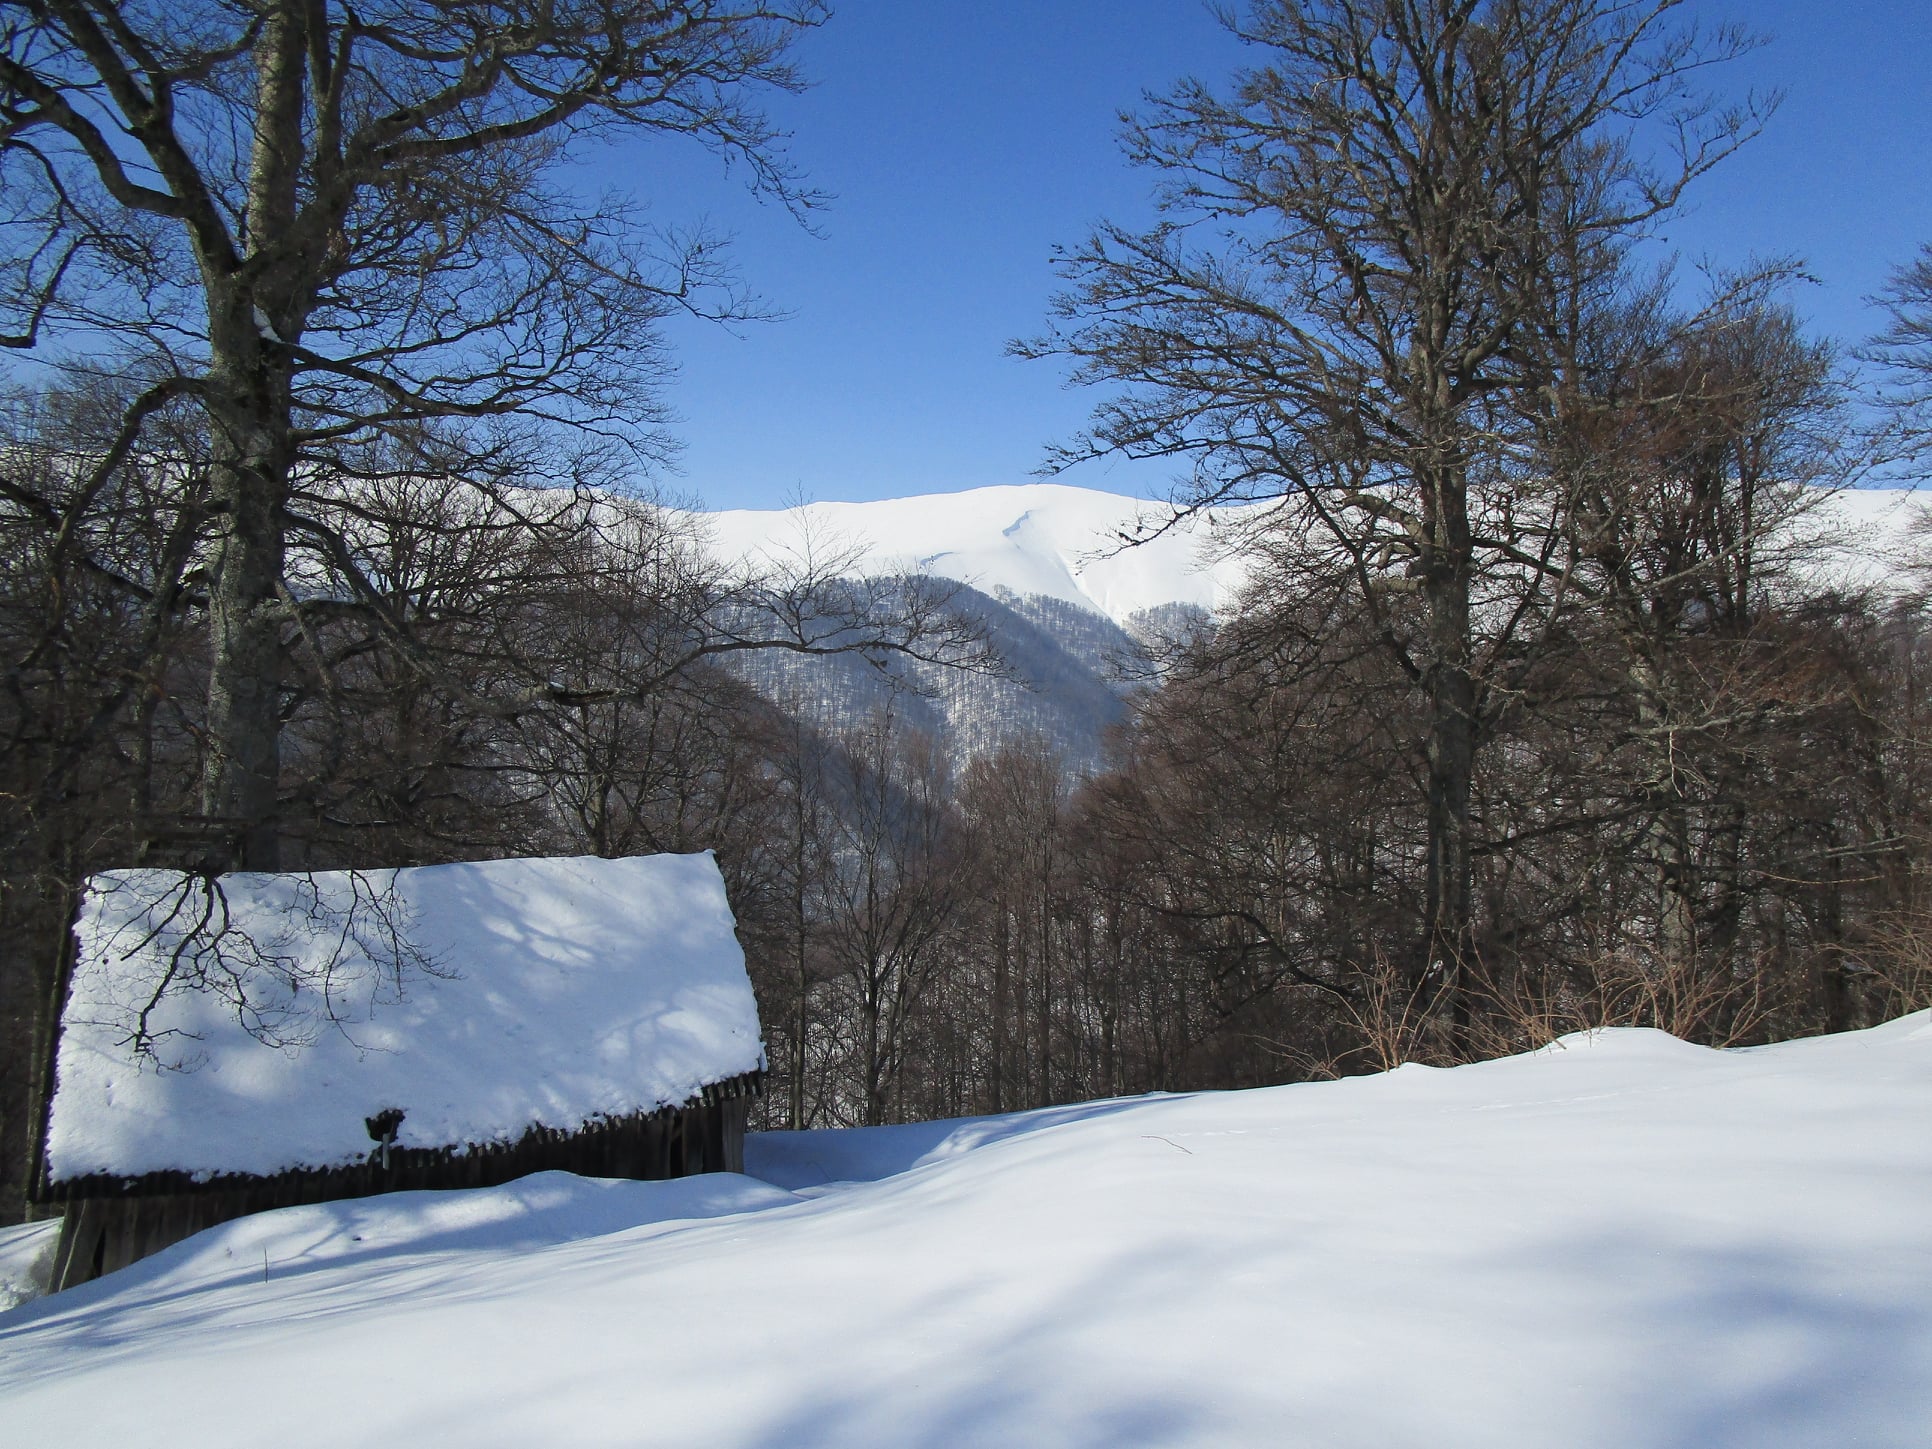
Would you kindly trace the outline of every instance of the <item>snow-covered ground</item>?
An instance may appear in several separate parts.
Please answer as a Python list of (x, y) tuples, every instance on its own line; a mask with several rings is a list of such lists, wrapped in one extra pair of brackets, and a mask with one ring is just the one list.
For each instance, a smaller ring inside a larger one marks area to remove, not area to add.
[(1336, 1449), (1760, 1449), (1862, 1445), (1925, 1449), (1932, 1428), (1932, 1018), (1924, 1012), (1870, 1032), (1720, 1054), (1649, 1032), (1615, 1031), (1509, 1061), (1261, 1091), (1115, 1101), (970, 1122), (754, 1139), (747, 1176), (632, 1185), (548, 1175), (473, 1194), (420, 1194), (272, 1213), (216, 1229), (107, 1280), (0, 1315), (0, 1443), (311, 1445), (1037, 1446), (1260, 1445)]
[(58, 1219), (0, 1228), (0, 1312), (37, 1297), (46, 1291), (58, 1235)]

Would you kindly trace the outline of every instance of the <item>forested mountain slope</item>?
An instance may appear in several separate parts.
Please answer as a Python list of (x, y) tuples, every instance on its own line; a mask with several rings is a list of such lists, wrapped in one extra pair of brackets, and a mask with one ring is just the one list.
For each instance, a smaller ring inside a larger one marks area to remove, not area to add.
[[(776, 652), (747, 655), (739, 671), (769, 698), (828, 727), (848, 726), (883, 708), (942, 741), (959, 761), (983, 755), (1018, 734), (1049, 741), (1073, 773), (1090, 773), (1101, 765), (1106, 729), (1124, 719), (1127, 697), (1147, 672), (1149, 644), (1198, 629), (1235, 603), (1252, 570), (1232, 535), (1261, 505), (1212, 510), (1176, 521), (1167, 506), (1059, 483), (1033, 483), (857, 503), (819, 502), (782, 510), (738, 510), (699, 515), (707, 544), (720, 558), (758, 570), (833, 567), (856, 578), (897, 574), (950, 580), (957, 586), (956, 606), (980, 621), (1007, 668), (1004, 677), (989, 677), (903, 659), (878, 667), (856, 655), (816, 657)], [(1847, 491), (1822, 501), (1800, 527), (1820, 544), (1817, 566), (1847, 584), (1908, 587), (1913, 519), (1922, 507), (1906, 489)]]

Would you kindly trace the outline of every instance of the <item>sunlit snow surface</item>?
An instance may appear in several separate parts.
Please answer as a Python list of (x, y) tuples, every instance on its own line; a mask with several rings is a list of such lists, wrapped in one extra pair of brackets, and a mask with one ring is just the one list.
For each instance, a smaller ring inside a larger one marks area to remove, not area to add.
[(1133, 1446), (1137, 1445), (1669, 1449), (1925, 1445), (1932, 1417), (1932, 1018), (1923, 1013), (1872, 1031), (1729, 1054), (1700, 1050), (1651, 1032), (1612, 1032), (1500, 1063), (1252, 1092), (1148, 1098), (930, 1126), (754, 1138), (744, 1176), (637, 1185), (546, 1175), (496, 1189), (287, 1210), (215, 1229), (110, 1279), (0, 1315), (0, 1443), (307, 1445)]

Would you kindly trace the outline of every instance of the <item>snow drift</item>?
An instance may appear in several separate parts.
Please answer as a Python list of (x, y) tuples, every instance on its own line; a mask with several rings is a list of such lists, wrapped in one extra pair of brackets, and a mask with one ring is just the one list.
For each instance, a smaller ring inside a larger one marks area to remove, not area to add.
[(1029, 1446), (1267, 1445), (1331, 1449), (1768, 1449), (1847, 1445), (1922, 1449), (1932, 1404), (1932, 1018), (1925, 1012), (1875, 1030), (1746, 1051), (1708, 1052), (1651, 1032), (1602, 1032), (1502, 1062), (1258, 1091), (1101, 1102), (995, 1119), (753, 1138), (746, 1177), (619, 1185), (549, 1175), (481, 1193), (409, 1195), (264, 1215), (205, 1233), (123, 1273), (0, 1316), (0, 1432), (14, 1442), (156, 1442), (190, 1423), (198, 1445), (428, 1445)]

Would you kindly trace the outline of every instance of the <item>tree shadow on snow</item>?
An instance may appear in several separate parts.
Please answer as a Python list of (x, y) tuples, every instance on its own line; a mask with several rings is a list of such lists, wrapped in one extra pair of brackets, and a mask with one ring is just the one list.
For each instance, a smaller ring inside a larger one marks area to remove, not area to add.
[(1628, 1416), (1617, 1436), (1630, 1449), (1800, 1449), (1855, 1444), (1873, 1449), (1918, 1449), (1932, 1439), (1932, 1303), (1924, 1300), (1922, 1275), (1848, 1274), (1843, 1265), (1798, 1247), (1667, 1244), (1636, 1236), (1563, 1245), (1551, 1251), (1581, 1274), (1613, 1289), (1588, 1313), (1641, 1349), (1628, 1359), (1622, 1379)]
[(873, 1182), (998, 1143), (1071, 1123), (1103, 1118), (1170, 1094), (1154, 1093), (1144, 1097), (1108, 1099), (995, 1116), (969, 1117), (877, 1127), (755, 1132), (747, 1136), (746, 1173), (792, 1192), (843, 1183)]
[(467, 1261), (478, 1253), (531, 1252), (652, 1227), (668, 1232), (723, 1217), (797, 1204), (801, 1199), (741, 1175), (717, 1173), (659, 1182), (595, 1179), (549, 1170), (485, 1189), (398, 1192), (274, 1210), (217, 1225), (110, 1275), (21, 1306), (0, 1317), (0, 1343), (45, 1323), (71, 1318), (70, 1341), (77, 1347), (105, 1347), (152, 1331), (151, 1311), (167, 1305), (177, 1329), (234, 1312), (228, 1291), (261, 1286), (265, 1314), (286, 1317), (303, 1279), (374, 1265), (399, 1270), (391, 1291), (372, 1278), (341, 1312), (420, 1293), (439, 1259), (456, 1280), (472, 1273)]
[[(981, 1449), (990, 1445), (1050, 1445), (1057, 1449), (1140, 1449), (1225, 1443), (1225, 1385), (1184, 1373), (1149, 1372), (1149, 1353), (1158, 1361), (1161, 1327), (1146, 1308), (1198, 1273), (1201, 1259), (1181, 1242), (1116, 1256), (1022, 1317), (999, 1309), (999, 1285), (989, 1285), (987, 1303), (955, 1291), (937, 1292), (906, 1308), (898, 1329), (880, 1340), (902, 1363), (874, 1363), (861, 1382), (834, 1380), (749, 1434), (721, 1438), (739, 1449)], [(957, 1351), (903, 1354), (904, 1349), (932, 1341), (935, 1324), (962, 1318), (977, 1322), (976, 1339)], [(1111, 1330), (1132, 1324), (1130, 1360), (1110, 1364)]]

